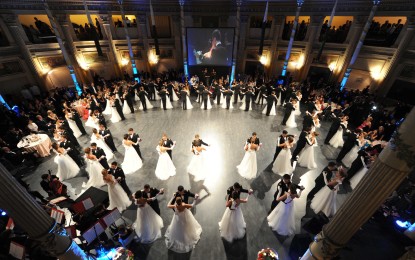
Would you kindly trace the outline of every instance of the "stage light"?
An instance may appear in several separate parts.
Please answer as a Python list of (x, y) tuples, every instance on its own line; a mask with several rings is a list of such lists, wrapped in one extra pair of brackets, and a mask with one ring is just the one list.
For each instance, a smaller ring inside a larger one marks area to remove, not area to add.
[(398, 227), (407, 229), (408, 228), (411, 226), (411, 225), (412, 224), (407, 221), (396, 220), (395, 222)]
[(122, 66), (126, 66), (129, 62), (129, 60), (125, 58), (122, 58), (121, 60), (121, 64)]
[(335, 63), (334, 61), (330, 63), (329, 66), (330, 71), (333, 72), (335, 70), (336, 66), (336, 61)]
[(107, 249), (106, 249), (102, 247), (96, 250), (97, 251), (97, 255), (96, 259), (99, 260), (104, 260), (113, 259), (113, 257), (117, 254), (117, 250), (115, 248)]
[(378, 107), (374, 105), (372, 108), (372, 110), (376, 110), (377, 108)]
[(6, 216), (8, 214), (4, 211), (2, 211), (1, 214), (1, 216)]
[(262, 55), (259, 60), (262, 65), (264, 65), (268, 64), (268, 59), (266, 55)]
[(153, 65), (157, 64), (159, 60), (159, 57), (156, 55), (154, 50), (152, 51), (150, 51), (148, 58), (149, 59), (149, 63)]

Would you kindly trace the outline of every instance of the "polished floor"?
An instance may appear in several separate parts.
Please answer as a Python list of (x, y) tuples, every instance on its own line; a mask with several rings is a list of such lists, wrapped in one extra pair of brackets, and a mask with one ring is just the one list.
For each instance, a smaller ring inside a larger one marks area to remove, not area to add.
[[(285, 239), (276, 236), (267, 225), (266, 217), (280, 176), (271, 172), (271, 164), (278, 136), (284, 128), (280, 125), (283, 111), (281, 107), (277, 107), (277, 115), (267, 117), (261, 113), (264, 106), (255, 106), (252, 111), (246, 112), (239, 109), (226, 110), (214, 105), (212, 110), (201, 110), (196, 102), (192, 110), (183, 111), (178, 102), (173, 102), (174, 109), (165, 111), (159, 108), (159, 102), (153, 102), (157, 107), (146, 112), (138, 111), (134, 114), (126, 115), (127, 121), (112, 124), (107, 116), (108, 127), (112, 132), (119, 153), (116, 153), (116, 159), (120, 164), (123, 160), (124, 149), (121, 144), (123, 134), (131, 127), (138, 133), (143, 140), (140, 144), (144, 162), (143, 167), (138, 171), (127, 176), (127, 183), (132, 191), (141, 190), (146, 183), (158, 188), (165, 188), (166, 193), (159, 198), (161, 213), (164, 222), (163, 235), (171, 220), (173, 211), (165, 207), (179, 184), (187, 189), (200, 194), (200, 200), (194, 210), (194, 215), (203, 228), (202, 237), (194, 250), (190, 254), (180, 255), (167, 250), (163, 239), (158, 240), (152, 246), (143, 246), (141, 252), (148, 260), (169, 259), (193, 259), (197, 260), (236, 259), (256, 259), (257, 252), (263, 248), (270, 247), (276, 249), (281, 259), (289, 259), (288, 252), (292, 237)], [(247, 226), (245, 238), (230, 244), (221, 240), (218, 225), (225, 208), (225, 196), (227, 188), (237, 181), (245, 188), (252, 188), (254, 192), (247, 204), (241, 205)], [(313, 170), (297, 167), (293, 176), (293, 182), (304, 185), (305, 189), (300, 199), (295, 201), (295, 208), (297, 223), (297, 233), (305, 233), (300, 229), (301, 218), (314, 214), (306, 209), (306, 195), (313, 187), (315, 178), (326, 165), (329, 159), (335, 158), (338, 150), (321, 145), (316, 150), (317, 169)], [(185, 170), (191, 159), (190, 145), (196, 132), (211, 146), (207, 148), (207, 155), (210, 162), (210, 174), (205, 181), (195, 182)], [(173, 151), (173, 161), (177, 170), (177, 174), (165, 181), (158, 180), (154, 173), (158, 158), (156, 145), (164, 132), (178, 143)], [(258, 176), (251, 180), (246, 180), (237, 173), (236, 168), (244, 156), (244, 141), (255, 131), (263, 145), (257, 154)], [(30, 175), (25, 178), (34, 190), (40, 190), (40, 175), (50, 170), (56, 172), (57, 167), (50, 156)], [(69, 186), (71, 197), (75, 198), (84, 191), (81, 184), (87, 180), (85, 173), (80, 176), (64, 182)], [(134, 222), (137, 208), (133, 205), (122, 214), (128, 223)], [(322, 144), (330, 123), (323, 122), (318, 139), (318, 143)], [(287, 129), (290, 134), (300, 135), (302, 116), (297, 116), (298, 128)], [(84, 136), (78, 139), (82, 147), (89, 146), (89, 136)], [(347, 191), (338, 196), (339, 207), (347, 196)], [(89, 133), (91, 128), (86, 128)]]

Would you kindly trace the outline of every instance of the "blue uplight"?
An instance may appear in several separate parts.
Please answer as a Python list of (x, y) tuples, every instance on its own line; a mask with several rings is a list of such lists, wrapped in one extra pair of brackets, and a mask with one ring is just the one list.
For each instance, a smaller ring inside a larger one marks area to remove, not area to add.
[(400, 220), (396, 220), (395, 222), (399, 227), (403, 228), (407, 228), (411, 226), (411, 225), (412, 224), (407, 221), (404, 222)]
[(102, 248), (98, 249), (97, 250), (97, 260), (106, 260), (111, 259), (115, 256), (117, 252), (115, 248), (108, 249)]
[(1, 214), (1, 216), (6, 216), (8, 214), (4, 211), (2, 211)]

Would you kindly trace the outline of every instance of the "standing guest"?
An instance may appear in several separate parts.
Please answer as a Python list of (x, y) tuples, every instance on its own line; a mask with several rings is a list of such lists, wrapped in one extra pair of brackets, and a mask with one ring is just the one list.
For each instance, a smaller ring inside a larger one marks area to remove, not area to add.
[(149, 204), (153, 199), (145, 197), (145, 193), (142, 191), (137, 191), (134, 195), (135, 204), (137, 205), (137, 215), (136, 220), (133, 226), (137, 235), (140, 239), (140, 243), (147, 244), (152, 243), (161, 237), (161, 230), (164, 226), (163, 221), (159, 213), (155, 212), (153, 208)]
[(277, 199), (279, 198), (287, 192), (288, 192), (289, 188), (291, 184), (291, 176), (288, 174), (284, 174), (281, 179), (279, 183), (277, 185), (277, 189), (274, 194), (274, 198), (272, 202), (270, 210), (268, 213), (268, 215), (272, 212), (275, 207), (279, 204), (280, 200)]
[(287, 141), (286, 141), (282, 147), (282, 150), (278, 155), (276, 159), (273, 164), (272, 171), (281, 175), (286, 174), (290, 174), (293, 172), (293, 168), (290, 161), (291, 157), (291, 152), (290, 150), (293, 146), (294, 141), (293, 137), (288, 137)]
[(130, 140), (128, 140), (128, 134), (124, 135), (123, 145), (125, 149), (124, 162), (123, 160), (122, 166), (126, 174), (130, 174), (133, 173), (141, 168), (143, 164), (141, 159), (132, 145), (134, 143)]
[(104, 181), (107, 184), (108, 188), (109, 200), (109, 205), (108, 209), (111, 210), (116, 208), (120, 211), (118, 212), (123, 212), (127, 207), (131, 205), (131, 201), (127, 195), (115, 179), (113, 175), (109, 174), (108, 170), (104, 169), (102, 171), (102, 177)]
[(132, 195), (131, 194), (131, 192), (129, 188), (126, 183), (126, 178), (123, 170), (119, 167), (118, 168), (118, 163), (115, 161), (111, 163), (111, 168), (109, 169), (109, 173), (113, 175), (115, 180), (118, 182), (128, 196)]
[(139, 136), (139, 135), (135, 133), (133, 128), (129, 128), (128, 133), (128, 140), (132, 141), (132, 144), (137, 153), (142, 160), (142, 156), (141, 154), (139, 142), (143, 141), (142, 140)]
[(241, 162), (237, 167), (238, 173), (243, 177), (247, 179), (251, 179), (257, 176), (257, 162), (256, 153), (259, 149), (261, 145), (261, 144), (258, 137), (257, 139), (257, 135), (256, 132), (253, 132), (251, 137), (247, 139), (246, 144), (245, 142), (244, 150), (246, 151), (242, 161)]
[(171, 150), (173, 148), (168, 148), (163, 146), (163, 140), (160, 140), (158, 145), (156, 149), (157, 150), (159, 154), (159, 158), (157, 164), (155, 172), (156, 177), (162, 180), (166, 180), (170, 177), (175, 175), (176, 173), (176, 169), (171, 159), (168, 155), (167, 150)]
[(99, 134), (103, 137), (104, 141), (112, 151), (112, 152), (116, 152), (117, 150), (114, 143), (112, 135), (109, 129), (106, 128), (105, 125), (101, 124), (99, 126)]
[(238, 194), (235, 190), (231, 195), (231, 197), (226, 203), (226, 208), (222, 218), (219, 224), (219, 228), (221, 237), (227, 241), (231, 243), (235, 240), (242, 239), (245, 235), (245, 230), (246, 226), (240, 204), (248, 202), (248, 198), (244, 199), (239, 198)]
[(285, 106), (285, 110), (283, 120), (281, 124), (281, 125), (285, 126), (287, 122), (287, 121), (292, 113), (295, 109), (293, 105), (294, 101), (290, 101), (292, 102), (288, 102), (283, 106)]
[(174, 149), (176, 142), (177, 141), (173, 141), (164, 133), (162, 136), (162, 146), (166, 148), (170, 148), (171, 149), (167, 149), (167, 152), (171, 159), (172, 159), (172, 150)]
[(335, 162), (329, 162), (328, 164), (319, 175), (315, 180), (315, 185), (313, 189), (311, 190), (307, 196), (307, 201), (309, 201), (314, 198), (315, 194), (322, 188), (324, 187), (325, 183), (329, 181), (332, 177), (335, 170), (336, 171), (337, 170), (337, 166)]
[(103, 168), (108, 170), (111, 167), (109, 167), (105, 152), (104, 151), (102, 148), (99, 147), (98, 148), (96, 143), (91, 143), (91, 150), (93, 155), (95, 155), (100, 164), (104, 167)]
[(158, 201), (157, 197), (164, 194), (164, 190), (162, 187), (160, 190), (156, 188), (150, 187), (150, 185), (149, 184), (145, 184), (144, 187), (144, 189), (140, 191), (143, 193), (143, 198), (147, 199), (147, 202), (156, 213), (160, 216), (160, 210)]

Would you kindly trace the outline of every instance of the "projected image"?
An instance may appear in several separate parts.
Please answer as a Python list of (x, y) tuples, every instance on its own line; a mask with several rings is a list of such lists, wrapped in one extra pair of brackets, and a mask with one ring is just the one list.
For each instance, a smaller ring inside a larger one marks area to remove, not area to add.
[(234, 28), (219, 28), (215, 29), (207, 28), (187, 28), (188, 62), (190, 66), (197, 65), (231, 66), (232, 62), (233, 43), (234, 35)]

